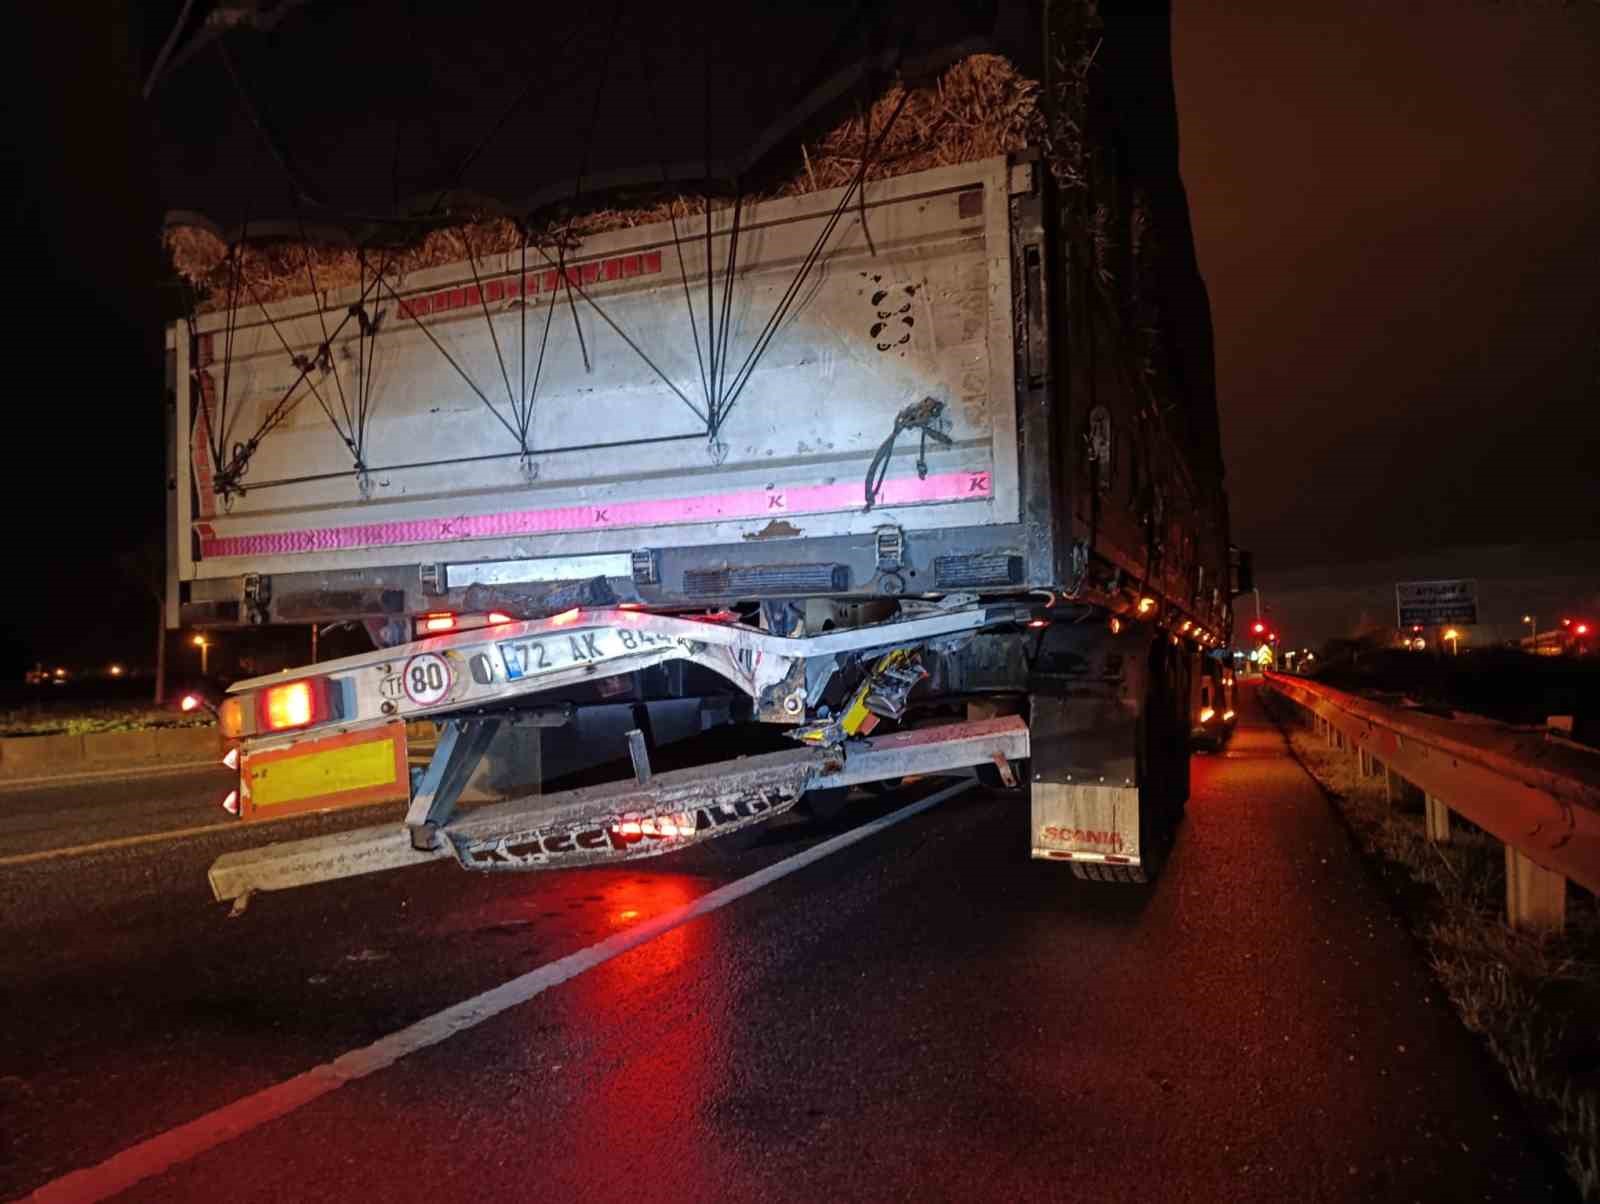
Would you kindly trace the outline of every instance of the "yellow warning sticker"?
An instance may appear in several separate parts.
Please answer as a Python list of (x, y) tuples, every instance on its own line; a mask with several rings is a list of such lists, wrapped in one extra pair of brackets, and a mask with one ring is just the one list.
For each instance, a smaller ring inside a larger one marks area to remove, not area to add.
[(397, 750), (393, 737), (276, 759), (253, 767), (251, 801), (254, 807), (269, 807), (324, 796), (388, 786), (397, 782)]

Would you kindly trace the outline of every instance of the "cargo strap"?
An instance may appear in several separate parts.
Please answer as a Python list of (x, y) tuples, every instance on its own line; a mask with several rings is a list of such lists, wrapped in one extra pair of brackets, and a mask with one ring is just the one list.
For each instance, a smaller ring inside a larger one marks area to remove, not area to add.
[(939, 427), (945, 403), (926, 396), (922, 401), (906, 406), (897, 416), (892, 431), (876, 452), (868, 468), (864, 482), (865, 512), (873, 509), (883, 484), (896, 441), (902, 432), (909, 429), (920, 430), (921, 439), (916, 467), (919, 479), (925, 479), (928, 472), (926, 453), (929, 437), (945, 446), (953, 446), (953, 440)]

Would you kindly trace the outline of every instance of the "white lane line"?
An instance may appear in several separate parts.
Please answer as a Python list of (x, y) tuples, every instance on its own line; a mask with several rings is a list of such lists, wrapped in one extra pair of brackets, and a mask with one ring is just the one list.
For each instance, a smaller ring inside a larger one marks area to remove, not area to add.
[(976, 785), (968, 778), (745, 877), (715, 889), (692, 902), (502, 984), (368, 1045), (121, 1151), (96, 1166), (69, 1173), (38, 1188), (28, 1199), (38, 1202), (89, 1204), (112, 1196), (293, 1111), (342, 1086), (378, 1072), (411, 1053), (442, 1042), (634, 948), (918, 814)]
[[(0, 857), (0, 868), (13, 867), (62, 858), (74, 857), (168, 841), (173, 841), (220, 832), (250, 832), (268, 825), (311, 820), (334, 812), (302, 812), (283, 816), (273, 816), (245, 821), (235, 819), (212, 824), (193, 826), (152, 833), (115, 838), (83, 845), (61, 847), (23, 854), (16, 854)], [(391, 806), (387, 803), (367, 803), (338, 813), (344, 814)]]
[(133, 778), (185, 774), (202, 769), (216, 769), (220, 764), (220, 757), (201, 762), (179, 762), (148, 766), (141, 766), (84, 771), (62, 774), (41, 775), (23, 778), (0, 778), (0, 793), (15, 788), (38, 787), (79, 784), (85, 781), (114, 778)]

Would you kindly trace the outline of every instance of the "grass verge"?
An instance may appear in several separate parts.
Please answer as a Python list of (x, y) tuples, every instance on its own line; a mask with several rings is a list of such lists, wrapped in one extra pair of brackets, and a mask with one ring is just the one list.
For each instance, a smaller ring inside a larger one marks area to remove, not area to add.
[(143, 730), (155, 728), (206, 726), (211, 723), (211, 715), (203, 709), (191, 714), (182, 713), (171, 707), (126, 703), (87, 704), (63, 701), (58, 703), (22, 704), (0, 711), (0, 738), (66, 734), (73, 735)]
[(1556, 1143), (1582, 1199), (1600, 1201), (1600, 957), (1600, 911), (1594, 898), (1570, 885), (1566, 931), (1542, 935), (1514, 931), (1505, 922), (1505, 863), (1502, 843), (1455, 815), (1448, 845), (1426, 840), (1420, 798), (1399, 790), (1391, 807), (1381, 777), (1361, 779), (1352, 754), (1331, 749), (1303, 723), (1304, 711), (1267, 690), (1261, 690), (1263, 703), (1290, 741), (1294, 754), (1337, 804), (1365, 851), (1374, 858), (1464, 1024), (1484, 1041), (1513, 1086)]

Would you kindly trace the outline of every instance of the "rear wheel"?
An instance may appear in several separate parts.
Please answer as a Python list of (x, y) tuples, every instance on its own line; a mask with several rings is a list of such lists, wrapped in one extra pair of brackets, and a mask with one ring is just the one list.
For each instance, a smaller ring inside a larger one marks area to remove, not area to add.
[(821, 822), (828, 822), (838, 817), (848, 804), (851, 787), (834, 787), (822, 789), (814, 789), (805, 793), (798, 802), (797, 808), (811, 819)]
[(1147, 883), (1151, 880), (1143, 867), (1133, 867), (1084, 862), (1072, 862), (1072, 869), (1075, 877), (1083, 880), (1141, 885)]

